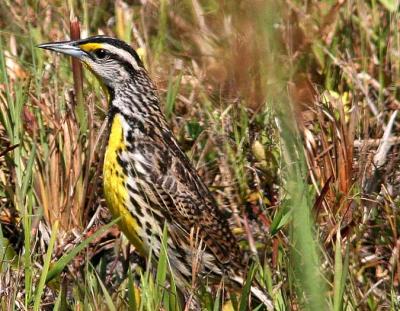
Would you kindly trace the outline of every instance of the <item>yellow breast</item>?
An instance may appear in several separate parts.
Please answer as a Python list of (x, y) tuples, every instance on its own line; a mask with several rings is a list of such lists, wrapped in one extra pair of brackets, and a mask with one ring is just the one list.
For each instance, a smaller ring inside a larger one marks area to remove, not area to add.
[[(132, 216), (130, 212), (127, 208), (129, 198), (129, 194), (126, 185), (127, 176), (124, 173), (124, 171), (117, 159), (119, 154), (126, 151), (125, 135), (124, 135), (121, 116), (118, 113), (113, 119), (108, 143), (105, 155), (103, 168), (104, 190), (106, 200), (109, 208), (114, 218), (122, 217), (121, 218), (118, 225), (122, 231), (130, 241), (144, 257), (148, 254), (138, 234), (139, 227), (137, 222)], [(129, 168), (125, 171), (129, 172)]]

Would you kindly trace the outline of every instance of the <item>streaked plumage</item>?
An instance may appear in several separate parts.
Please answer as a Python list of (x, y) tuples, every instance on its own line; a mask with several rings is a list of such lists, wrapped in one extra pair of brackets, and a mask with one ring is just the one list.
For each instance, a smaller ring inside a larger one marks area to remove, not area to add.
[(160, 102), (155, 88), (135, 51), (127, 44), (119, 40), (107, 37), (99, 36), (78, 41), (44, 44), (40, 47), (64, 53), (81, 59), (102, 82), (106, 87), (110, 96), (109, 119), (109, 139), (104, 161), (104, 190), (108, 205), (114, 217), (123, 216), (119, 224), (122, 230), (128, 238), (145, 257), (151, 249), (157, 258), (160, 250), (164, 222), (168, 230), (168, 256), (177, 284), (183, 289), (191, 283), (193, 257), (198, 245), (190, 246), (197, 234), (203, 246), (199, 269), (200, 275), (220, 279), (224, 276), (240, 282), (247, 261), (230, 229), (227, 221), (217, 207), (212, 195), (201, 179), (171, 132), (160, 108)]

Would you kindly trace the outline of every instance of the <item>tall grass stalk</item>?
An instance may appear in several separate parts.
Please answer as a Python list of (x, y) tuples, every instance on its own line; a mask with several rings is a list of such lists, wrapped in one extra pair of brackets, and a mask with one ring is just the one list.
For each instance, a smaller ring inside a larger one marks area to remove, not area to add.
[[(327, 306), (326, 287), (321, 271), (321, 265), (318, 252), (319, 242), (312, 213), (311, 213), (313, 205), (310, 196), (310, 187), (307, 181), (307, 167), (304, 155), (303, 143), (297, 125), (292, 103), (287, 92), (287, 84), (290, 74), (282, 71), (285, 66), (281, 59), (282, 48), (279, 43), (280, 34), (276, 31), (277, 15), (268, 11), (263, 14), (259, 22), (266, 40), (268, 48), (268, 56), (264, 58), (264, 66), (271, 71), (263, 71), (264, 76), (263, 81), (269, 85), (273, 85), (273, 90), (269, 92), (268, 105), (275, 108), (277, 124), (279, 129), (282, 147), (282, 158), (283, 162), (282, 177), (285, 191), (283, 192), (285, 196), (283, 203), (275, 217), (280, 216), (272, 224), (271, 228), (274, 232), (289, 220), (290, 230), (289, 240), (291, 257), (289, 263), (289, 282), (295, 286), (297, 297), (296, 302), (302, 310), (328, 310)], [(270, 1), (269, 5), (279, 11), (282, 10)]]
[(283, 150), (283, 154), (285, 161), (286, 184), (288, 196), (287, 204), (290, 205), (292, 215), (290, 240), (292, 257), (291, 268), (293, 269), (298, 297), (303, 310), (327, 310), (325, 291), (325, 285), (320, 270), (320, 263), (318, 251), (319, 244), (311, 211), (313, 206), (309, 197), (309, 187), (306, 182), (307, 178), (307, 172), (301, 142), (293, 121), (291, 111), (286, 111), (280, 118), (280, 127), (282, 132)]
[(34, 202), (33, 192), (31, 188), (33, 167), (36, 151), (35, 146), (30, 147), (29, 143), (25, 144), (22, 116), (24, 105), (26, 101), (26, 92), (21, 83), (15, 83), (11, 86), (8, 80), (2, 40), (0, 39), (0, 70), (2, 73), (2, 81), (6, 87), (6, 93), (8, 106), (8, 110), (0, 110), (0, 122), (6, 130), (11, 145), (19, 145), (13, 151), (9, 160), (12, 161), (13, 171), (15, 174), (15, 186), (14, 191), (9, 193), (16, 210), (21, 214), (24, 236), (24, 250), (23, 261), (25, 285), (25, 307), (30, 306), (32, 294), (33, 271), (32, 256), (31, 252), (32, 248), (32, 240), (31, 231), (34, 212), (32, 207)]
[(350, 244), (346, 243), (345, 254), (344, 261), (342, 254), (342, 245), (340, 231), (338, 231), (336, 240), (335, 253), (335, 259), (334, 282), (334, 286), (333, 309), (335, 311), (339, 311), (343, 310), (345, 290), (348, 272), (349, 266), (349, 245)]
[(39, 311), (41, 299), (45, 285), (45, 283), (50, 264), (51, 260), (52, 254), (54, 247), (58, 232), (59, 225), (59, 221), (56, 221), (53, 226), (52, 231), (51, 237), (46, 254), (44, 261), (44, 265), (41, 273), (40, 278), (36, 292), (35, 296), (33, 309), (36, 311)]

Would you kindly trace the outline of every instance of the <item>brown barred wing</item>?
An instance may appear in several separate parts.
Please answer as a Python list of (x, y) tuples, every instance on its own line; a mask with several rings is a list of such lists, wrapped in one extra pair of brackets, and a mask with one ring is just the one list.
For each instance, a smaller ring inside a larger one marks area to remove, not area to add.
[(189, 163), (187, 159), (180, 161), (182, 158), (176, 159), (168, 169), (164, 173), (153, 180), (160, 192), (165, 194), (171, 199), (172, 203), (169, 207), (168, 214), (174, 215), (171, 219), (171, 227), (181, 231), (189, 240), (189, 234), (193, 229), (198, 232), (206, 245), (209, 252), (213, 254), (221, 268), (225, 270), (224, 266), (237, 265), (241, 260), (241, 254), (236, 240), (231, 231), (227, 220), (223, 214), (219, 211), (211, 195), (205, 185), (204, 185), (191, 165), (185, 168), (185, 163)]

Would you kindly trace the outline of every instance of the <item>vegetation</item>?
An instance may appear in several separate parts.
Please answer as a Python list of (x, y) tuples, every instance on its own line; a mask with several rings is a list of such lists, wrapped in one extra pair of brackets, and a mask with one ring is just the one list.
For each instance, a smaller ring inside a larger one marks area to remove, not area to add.
[[(173, 279), (168, 274), (168, 257), (162, 255), (156, 267), (142, 261), (123, 237), (108, 212), (102, 194), (102, 161), (106, 125), (107, 101), (94, 77), (84, 71), (83, 91), (75, 72), (73, 79), (69, 60), (35, 48), (40, 43), (70, 38), (70, 22), (79, 18), (82, 36), (105, 34), (126, 40), (137, 48), (158, 88), (168, 120), (181, 145), (191, 158), (222, 209), (226, 211), (243, 248), (259, 257), (240, 293), (231, 293), (231, 309), (248, 310), (248, 287), (253, 277), (265, 286), (277, 310), (400, 310), (399, 287), (400, 275), (399, 200), (400, 186), (399, 128), (400, 44), (398, 2), (393, 0), (348, 1), (342, 0), (227, 1), (205, 0), (95, 1), (5, 1), (0, 3), (0, 305), (2, 310), (39, 309), (181, 310), (187, 307), (178, 298)], [(204, 310), (222, 310), (228, 297), (222, 286), (201, 290), (200, 301)]]

